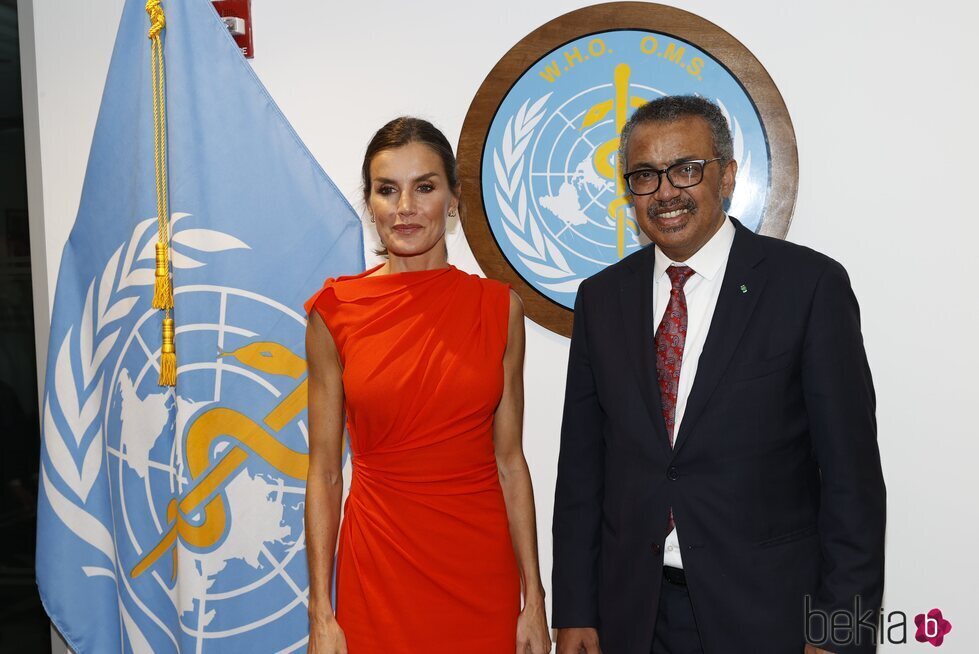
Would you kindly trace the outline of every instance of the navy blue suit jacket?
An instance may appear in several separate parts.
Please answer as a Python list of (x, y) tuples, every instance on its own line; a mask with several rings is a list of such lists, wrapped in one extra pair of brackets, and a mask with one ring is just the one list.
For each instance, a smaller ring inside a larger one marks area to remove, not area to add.
[[(815, 611), (853, 610), (855, 598), (876, 617), (883, 592), (885, 492), (876, 437), (875, 396), (860, 330), (858, 306), (843, 267), (811, 249), (757, 235), (734, 221), (737, 228), (720, 293), (675, 446), (670, 448), (661, 409), (656, 372), (652, 299), (654, 248), (649, 246), (583, 282), (577, 296), (569, 363), (554, 514), (553, 626), (598, 628), (603, 654), (649, 654), (656, 619), (669, 507), (673, 508), (690, 593), (705, 652), (799, 653), (804, 648), (806, 596)], [(866, 630), (862, 646), (823, 645), (835, 652), (873, 652)]]

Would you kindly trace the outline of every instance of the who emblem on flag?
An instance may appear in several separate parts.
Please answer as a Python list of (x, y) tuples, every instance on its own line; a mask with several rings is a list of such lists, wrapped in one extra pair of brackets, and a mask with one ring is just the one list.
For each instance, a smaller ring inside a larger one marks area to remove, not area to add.
[[(45, 609), (77, 654), (112, 652), (292, 652), (306, 649), (308, 589), (303, 520), (307, 451), (303, 302), (327, 277), (363, 271), (362, 233), (358, 217), (295, 134), (236, 47), (207, 0), (168, 2), (128, 0), (125, 4), (96, 127), (78, 215), (61, 260), (51, 331), (43, 403), (43, 443), (38, 521), (37, 576)], [(166, 315), (172, 319), (176, 357), (161, 329)], [(156, 310), (162, 300), (172, 298), (172, 309)]]

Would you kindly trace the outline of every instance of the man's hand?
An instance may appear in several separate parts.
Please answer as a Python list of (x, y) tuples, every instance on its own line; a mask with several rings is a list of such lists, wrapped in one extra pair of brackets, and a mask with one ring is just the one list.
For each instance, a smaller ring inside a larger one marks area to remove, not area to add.
[(566, 628), (557, 630), (557, 647), (556, 654), (601, 654), (597, 630), (593, 628)]
[(804, 654), (833, 654), (833, 653), (815, 646), (807, 644), (804, 650)]

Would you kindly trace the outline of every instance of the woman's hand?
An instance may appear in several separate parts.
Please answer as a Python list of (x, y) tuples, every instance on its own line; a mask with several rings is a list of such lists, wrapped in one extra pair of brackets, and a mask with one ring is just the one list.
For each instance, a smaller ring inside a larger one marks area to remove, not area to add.
[(526, 605), (520, 614), (517, 623), (517, 631), (516, 654), (549, 654), (552, 646), (543, 602), (533, 602)]
[(348, 654), (344, 633), (333, 615), (326, 618), (311, 620), (309, 640), (307, 654)]

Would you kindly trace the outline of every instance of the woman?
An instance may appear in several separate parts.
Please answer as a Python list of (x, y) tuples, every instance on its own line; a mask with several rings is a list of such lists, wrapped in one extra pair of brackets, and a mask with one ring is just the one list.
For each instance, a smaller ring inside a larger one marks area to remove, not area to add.
[[(522, 445), (524, 331), (522, 304), (506, 285), (464, 273), (447, 264), (446, 221), (458, 212), (460, 188), (452, 149), (442, 133), (426, 121), (402, 117), (382, 126), (368, 146), (362, 169), (365, 203), (388, 257), (385, 263), (359, 275), (331, 280), (305, 304), (310, 317), (306, 343), (309, 368), (310, 467), (307, 488), (306, 527), (310, 573), (310, 654), (372, 654), (389, 653), (544, 654), (551, 650), (538, 565), (533, 492)], [(353, 478), (339, 535), (336, 617), (331, 603), (330, 584), (342, 493), (341, 453), (345, 418), (353, 454)]]

